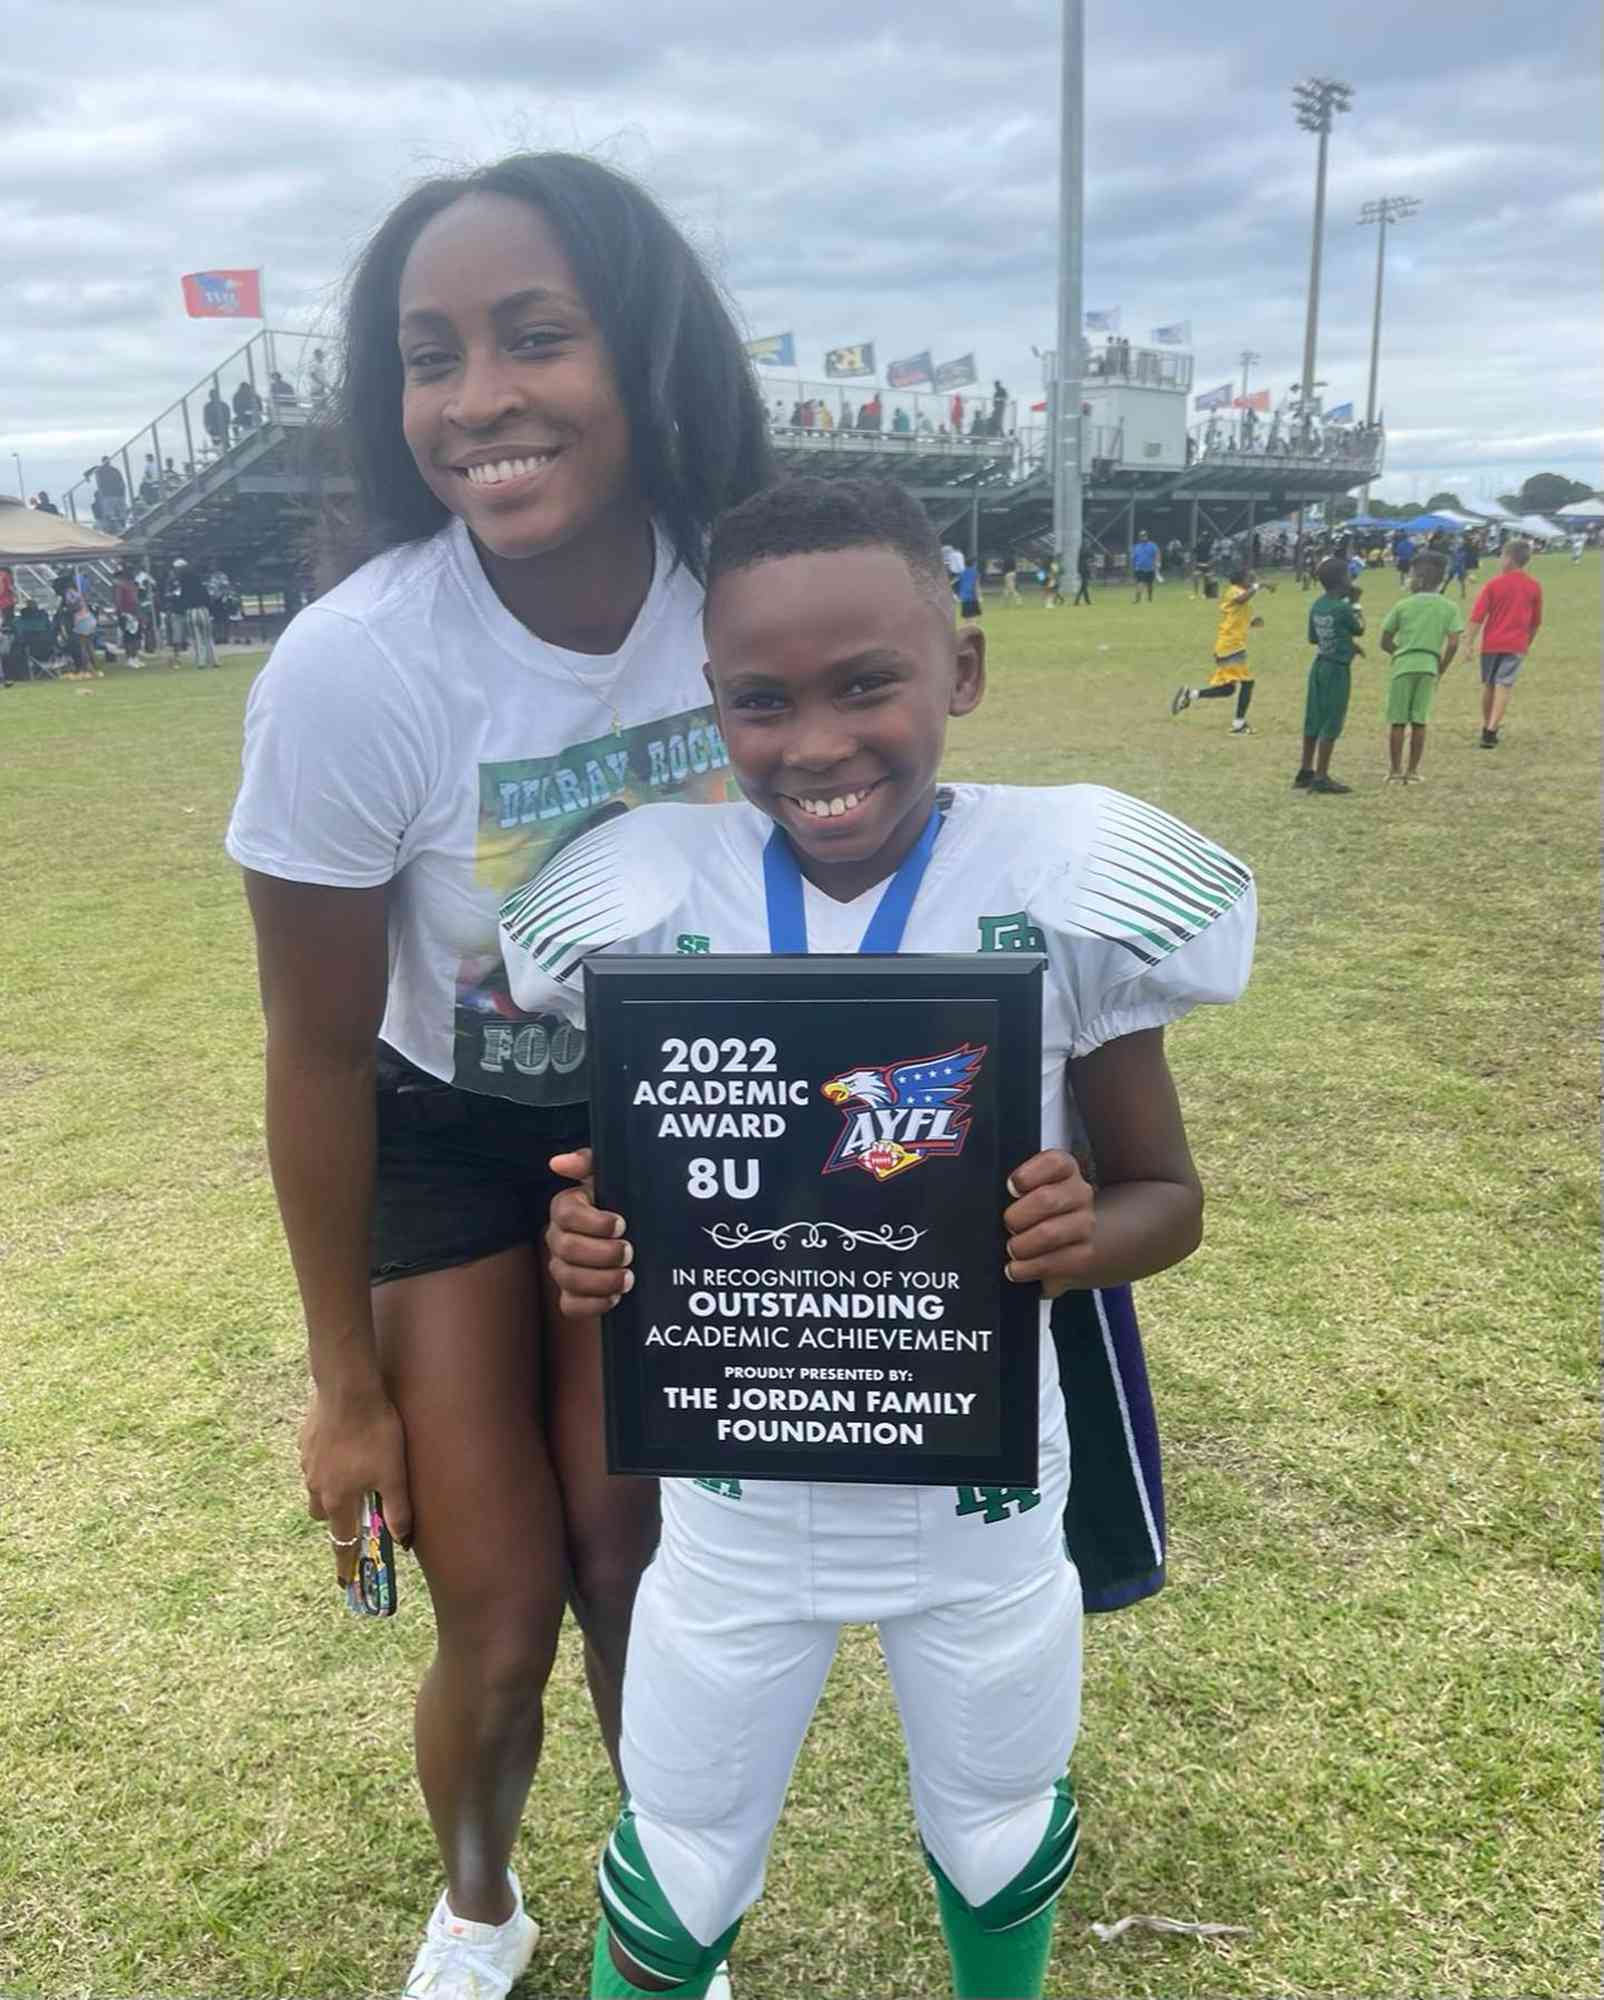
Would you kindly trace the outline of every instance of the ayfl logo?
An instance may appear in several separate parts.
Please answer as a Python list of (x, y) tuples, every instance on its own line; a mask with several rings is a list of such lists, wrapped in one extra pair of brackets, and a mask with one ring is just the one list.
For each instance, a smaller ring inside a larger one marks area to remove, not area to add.
[(823, 1098), (843, 1109), (844, 1127), (822, 1171), (827, 1174), (849, 1167), (859, 1167), (883, 1182), (931, 1158), (957, 1156), (962, 1150), (970, 1128), (970, 1107), (966, 1098), (987, 1052), (985, 1048), (967, 1044), (931, 1058), (844, 1071), (822, 1086)]

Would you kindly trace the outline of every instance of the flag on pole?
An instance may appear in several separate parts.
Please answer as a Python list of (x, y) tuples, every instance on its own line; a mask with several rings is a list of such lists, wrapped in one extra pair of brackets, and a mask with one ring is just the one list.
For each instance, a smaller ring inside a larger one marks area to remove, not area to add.
[(1194, 397), (1194, 410), (1214, 410), (1226, 407), (1232, 403), (1233, 384), (1227, 382), (1207, 392), (1201, 392)]
[(935, 368), (933, 377), (934, 387), (939, 391), (955, 390), (975, 384), (978, 380), (974, 352), (940, 364)]
[(1117, 307), (1103, 310), (1086, 310), (1084, 317), (1084, 326), (1086, 331), (1098, 331), (1116, 334), (1120, 329), (1121, 308)]
[(1257, 412), (1269, 412), (1271, 405), (1271, 393), (1268, 388), (1250, 393), (1247, 397), (1233, 396), (1231, 406), (1236, 409), (1250, 410)]
[(931, 350), (925, 350), (920, 353), (889, 363), (886, 371), (888, 385), (894, 389), (911, 389), (922, 384), (929, 385), (933, 383), (933, 372)]
[(760, 365), (791, 369), (797, 366), (793, 333), (787, 332), (782, 334), (763, 337), (749, 341), (745, 345), (746, 354), (754, 362)]
[(1326, 421), (1331, 422), (1345, 423), (1352, 422), (1354, 417), (1354, 405), (1351, 400), (1331, 408), (1325, 412)]
[(1151, 338), (1155, 344), (1186, 347), (1191, 345), (1191, 329), (1190, 320), (1152, 328)]
[(870, 341), (826, 350), (824, 363), (827, 379), (840, 379), (873, 376), (876, 371), (874, 343)]
[(225, 269), (183, 275), (181, 280), (186, 311), (189, 317), (234, 317), (263, 318), (260, 269)]

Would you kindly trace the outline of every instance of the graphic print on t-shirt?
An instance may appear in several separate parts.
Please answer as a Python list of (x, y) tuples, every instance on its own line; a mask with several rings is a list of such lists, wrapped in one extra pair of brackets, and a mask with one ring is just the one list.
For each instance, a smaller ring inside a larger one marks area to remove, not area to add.
[[(537, 875), (542, 867), (581, 833), (641, 803), (713, 804), (740, 796), (710, 704), (571, 746), (552, 755), (480, 764), (475, 882), (504, 895)], [(523, 1013), (511, 998), (500, 952), (461, 958), (456, 969), (453, 1081), (461, 1088), (549, 1106), (583, 1098), (584, 1033), (554, 1016)]]

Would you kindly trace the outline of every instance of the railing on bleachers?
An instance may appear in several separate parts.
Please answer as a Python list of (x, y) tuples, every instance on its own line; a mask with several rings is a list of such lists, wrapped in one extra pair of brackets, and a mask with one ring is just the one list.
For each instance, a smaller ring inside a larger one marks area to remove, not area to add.
[(179, 496), (205, 472), (234, 454), (247, 457), (270, 429), (304, 426), (322, 411), (332, 373), (318, 336), (262, 329), (210, 371), (196, 385), (108, 457), (124, 478), (125, 496), (99, 491), (93, 467), (63, 497), (69, 517), (122, 535), (165, 502)]

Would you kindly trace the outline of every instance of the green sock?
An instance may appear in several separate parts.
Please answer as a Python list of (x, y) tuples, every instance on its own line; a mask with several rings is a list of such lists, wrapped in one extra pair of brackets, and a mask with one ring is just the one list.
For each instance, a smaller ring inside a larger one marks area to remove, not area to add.
[(609, 1945), (610, 1933), (607, 1920), (603, 1916), (597, 1922), (590, 1987), (591, 2000), (703, 2000), (715, 1968), (682, 1983), (668, 1988), (644, 1988), (631, 1983), (614, 1965)]
[(1058, 1781), (1048, 1825), (1035, 1852), (1022, 1870), (978, 1910), (966, 1902), (930, 1854), (925, 1857), (936, 1884), (940, 1918), (951, 1961), (955, 2000), (1041, 2000), (1046, 1978), (1057, 1898), (1076, 1865), (1079, 1842), (1079, 1813), (1068, 1774)]
[(951, 1962), (955, 2000), (1041, 2000), (1045, 1986), (1057, 1899), (1034, 1916), (1004, 1931), (985, 1931), (976, 1913), (939, 1872), (935, 1875), (940, 1919)]

